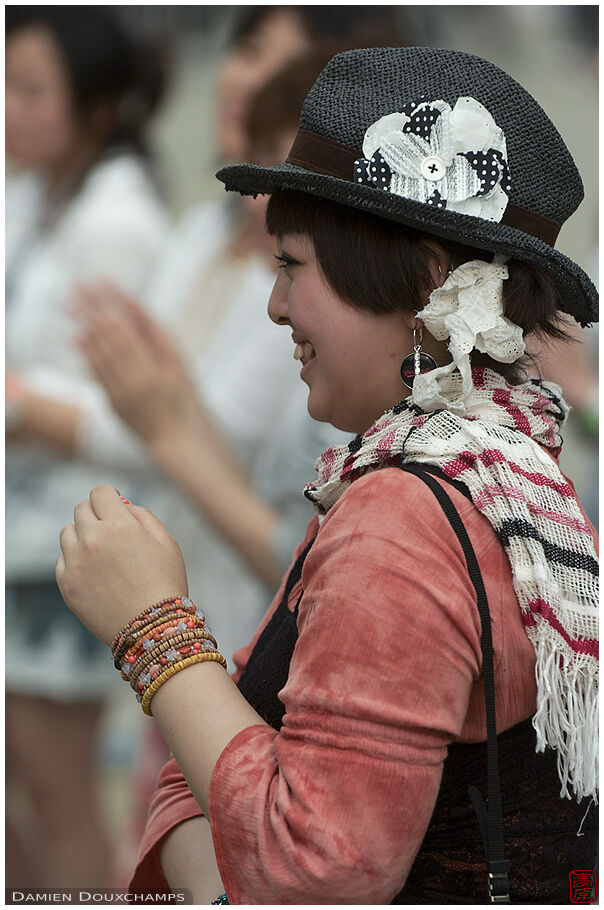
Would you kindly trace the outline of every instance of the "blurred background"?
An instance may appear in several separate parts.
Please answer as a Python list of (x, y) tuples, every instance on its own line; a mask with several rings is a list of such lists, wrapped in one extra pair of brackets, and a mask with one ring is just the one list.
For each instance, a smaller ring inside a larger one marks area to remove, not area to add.
[[(536, 97), (555, 122), (576, 161), (586, 188), (586, 200), (561, 233), (560, 248), (592, 273), (596, 259), (594, 241), (597, 218), (598, 155), (597, 151), (598, 5), (415, 5), (392, 7), (403, 34), (409, 34), (409, 44), (451, 47), (484, 56), (511, 74)], [(216, 74), (222, 48), (240, 8), (233, 6), (124, 6), (118, 8), (119, 14), (134, 27), (162, 37), (162, 43), (173, 64), (170, 88), (151, 130), (153, 144), (160, 161), (168, 199), (174, 212), (181, 212), (197, 198), (219, 197), (224, 189), (213, 177), (217, 151), (212, 136)], [(323, 6), (322, 11), (338, 10), (338, 6)]]
[[(407, 44), (449, 47), (484, 56), (514, 76), (538, 100), (558, 128), (568, 146), (582, 176), (586, 198), (561, 231), (556, 247), (581, 265), (598, 284), (598, 41), (599, 5), (446, 5), (416, 4), (390, 7)], [(162, 166), (168, 202), (175, 213), (184, 210), (195, 198), (220, 198), (223, 186), (213, 178), (217, 149), (210, 140), (219, 51), (241, 9), (233, 6), (160, 7), (123, 7), (119, 10), (126, 20), (152, 33), (163, 32), (173, 53), (172, 86), (152, 129), (153, 143)], [(574, 481), (592, 521), (598, 522), (597, 461), (594, 456), (596, 393), (588, 375), (578, 381), (576, 406), (580, 402), (582, 414), (574, 413), (569, 422), (563, 467)], [(588, 329), (587, 349), (573, 352), (573, 365), (594, 372), (598, 361), (598, 328)], [(324, 6), (326, 18), (337, 14), (338, 6)], [(554, 348), (550, 362), (553, 368), (559, 352)]]
[[(561, 132), (584, 179), (585, 201), (562, 230), (556, 247), (578, 262), (597, 284), (598, 172), (598, 9), (597, 5), (422, 5), (367, 8), (357, 23), (358, 8), (342, 6), (243, 7), (223, 5), (94, 7), (118, 21), (121, 29), (145, 49), (153, 65), (156, 91), (144, 117), (145, 167), (154, 183), (139, 217), (147, 226), (153, 221), (155, 234), (147, 238), (139, 276), (109, 270), (110, 277), (142, 300), (155, 261), (163, 255), (165, 236), (178, 246), (177, 226), (199, 207), (211, 215), (202, 230), (211, 233), (212, 217), (226, 205), (223, 187), (213, 176), (224, 161), (266, 157), (257, 133), (283, 106), (283, 87), (273, 86), (257, 110), (247, 124), (254, 98), (287, 63), (305, 54), (307, 59), (295, 82), (303, 98), (313, 67), (320, 69), (332, 49), (369, 43), (444, 46), (486, 57), (514, 76), (539, 101)], [(91, 866), (86, 881), (62, 880), (73, 873), (59, 868), (54, 879), (45, 871), (32, 872), (27, 845), (36, 842), (38, 853), (51, 850), (52, 807), (45, 818), (35, 812), (35, 788), (44, 793), (54, 785), (38, 769), (46, 763), (50, 767), (57, 742), (32, 739), (29, 718), (48, 716), (49, 697), (16, 672), (7, 734), (19, 742), (13, 775), (8, 762), (7, 814), (17, 848), (7, 856), (6, 885), (16, 887), (125, 885), (131, 870), (145, 805), (163, 754), (125, 685), (108, 686), (97, 700), (92, 695), (79, 706), (93, 705), (97, 722), (87, 731), (83, 749), (91, 751), (93, 799), (100, 809), (100, 837), (106, 851), (103, 868)], [(546, 375), (561, 383), (573, 408), (566, 430), (561, 466), (574, 482), (592, 522), (597, 523), (597, 374), (598, 335), (596, 327), (578, 334), (576, 344), (539, 351)], [(84, 464), (99, 436), (89, 427), (91, 442), (74, 452), (73, 440), (57, 439), (57, 425), (79, 420), (86, 382), (80, 387), (81, 400), (73, 395), (73, 375), (62, 385), (56, 367), (37, 381), (32, 369), (31, 435), (26, 444), (59, 447), (68, 464)], [(76, 179), (68, 190), (16, 237), (8, 269), (15, 314), (31, 290), (18, 293), (28, 255), (74, 203), (80, 191)], [(296, 111), (283, 112), (283, 131), (276, 129), (270, 155), (285, 155), (295, 129)], [(10, 180), (35, 169), (36, 161), (8, 143), (7, 165)], [(23, 378), (16, 369), (7, 378), (8, 411), (24, 409)], [(119, 470), (131, 471), (142, 450), (119, 429), (115, 436), (125, 453)], [(23, 598), (23, 580), (41, 581), (31, 566), (20, 566), (6, 600)], [(51, 430), (36, 421), (35, 405), (48, 415), (47, 389), (55, 390), (58, 410)], [(16, 196), (8, 215), (18, 225), (30, 198), (26, 192)], [(268, 605), (272, 578), (256, 574), (258, 601)], [(150, 303), (148, 312), (172, 330), (180, 317), (178, 309), (168, 317)], [(250, 211), (247, 237), (257, 256), (266, 254), (251, 225), (258, 214)], [(212, 415), (212, 391), (199, 380), (196, 391)], [(267, 14), (286, 11), (275, 31), (266, 30)], [(97, 262), (90, 272), (71, 276), (74, 282), (105, 274)], [(25, 755), (32, 756), (31, 780), (18, 773)], [(229, 100), (227, 88), (230, 78), (245, 90)], [(125, 488), (134, 500), (138, 488), (126, 472)], [(15, 316), (16, 351), (24, 337)], [(86, 414), (97, 407), (92, 384)], [(14, 45), (13, 63), (18, 70), (23, 58)], [(137, 501), (149, 505), (144, 484)], [(74, 815), (71, 834), (78, 840), (78, 821)], [(64, 692), (55, 696), (58, 705), (68, 702)], [(312, 452), (300, 471), (312, 469)], [(52, 512), (52, 527), (64, 524)], [(229, 529), (216, 531), (223, 543)], [(294, 540), (301, 518), (290, 529)], [(267, 498), (258, 481), (255, 492)], [(63, 761), (56, 750), (56, 769)], [(6, 291), (9, 316), (12, 297)], [(266, 454), (277, 464), (277, 453)], [(18, 647), (29, 647), (25, 636)], [(73, 291), (63, 286), (65, 299)], [(252, 477), (258, 465), (248, 465)], [(381, 34), (398, 38), (387, 42)]]

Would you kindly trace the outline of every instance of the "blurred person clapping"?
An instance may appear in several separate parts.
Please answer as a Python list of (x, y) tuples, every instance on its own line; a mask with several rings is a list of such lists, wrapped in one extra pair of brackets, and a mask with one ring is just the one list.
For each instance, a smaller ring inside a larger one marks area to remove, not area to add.
[[(6, 325), (7, 403), (6, 513), (7, 641), (6, 650), (8, 806), (10, 851), (7, 860), (7, 884), (17, 887), (100, 886), (108, 883), (109, 853), (98, 818), (94, 744), (104, 698), (113, 688), (102, 649), (67, 610), (55, 584), (56, 528), (72, 515), (74, 498), (81, 499), (99, 477), (99, 469), (72, 455), (72, 428), (64, 418), (72, 407), (85, 408), (104, 396), (73, 343), (73, 323), (65, 307), (76, 282), (105, 275), (138, 293), (165, 234), (167, 219), (152, 176), (145, 138), (146, 124), (160, 97), (163, 78), (160, 62), (141, 48), (102, 7), (11, 7), (6, 9), (6, 148), (12, 171), (6, 186)], [(125, 474), (103, 471), (106, 481), (121, 485)], [(45, 410), (44, 398), (56, 403), (58, 411)]]

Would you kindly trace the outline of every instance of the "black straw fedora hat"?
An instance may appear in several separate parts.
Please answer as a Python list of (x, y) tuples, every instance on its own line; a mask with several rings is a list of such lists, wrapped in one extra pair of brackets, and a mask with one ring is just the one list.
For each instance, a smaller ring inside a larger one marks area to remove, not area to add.
[(558, 131), (533, 97), (505, 72), (482, 58), (449, 49), (408, 47), (352, 50), (336, 55), (320, 74), (304, 102), (298, 135), (285, 163), (268, 169), (246, 164), (223, 167), (217, 175), (227, 189), (253, 195), (273, 192), (275, 188), (299, 190), (390, 219), (441, 237), (538, 265), (554, 278), (564, 309), (583, 326), (598, 320), (597, 293), (592, 281), (576, 263), (554, 249), (557, 232), (583, 199), (583, 184), (574, 162)]

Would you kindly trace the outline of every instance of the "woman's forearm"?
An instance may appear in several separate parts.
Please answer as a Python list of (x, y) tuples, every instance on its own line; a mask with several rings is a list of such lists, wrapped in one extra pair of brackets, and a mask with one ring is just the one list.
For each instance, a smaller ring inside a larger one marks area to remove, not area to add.
[(201, 815), (183, 822), (170, 831), (160, 846), (160, 861), (163, 872), (172, 892), (187, 890), (194, 904), (211, 904), (224, 890), (216, 862), (210, 826), (206, 818)]
[[(207, 818), (211, 777), (221, 753), (235, 735), (245, 728), (258, 724), (268, 726), (241, 694), (232, 679), (219, 664), (212, 662), (201, 662), (187, 668), (186, 672), (177, 673), (165, 682), (153, 697), (152, 704), (153, 715), (197, 802)], [(200, 723), (191, 723), (192, 705)]]
[(221, 436), (200, 407), (200, 418), (194, 425), (190, 422), (177, 431), (173, 429), (149, 445), (150, 454), (162, 471), (191, 498), (192, 502), (233, 547), (239, 552), (258, 576), (269, 586), (276, 589), (281, 580), (282, 571), (273, 554), (273, 542), (279, 518), (277, 513), (253, 490), (240, 466), (235, 460)]
[[(253, 491), (242, 470), (230, 453), (224, 441), (200, 407), (199, 419), (174, 428), (149, 444), (149, 451), (154, 461), (168, 477), (190, 496), (193, 503), (248, 563), (256, 574), (270, 587), (276, 588), (281, 580), (281, 569), (275, 560), (272, 544), (279, 516)], [(40, 442), (68, 456), (76, 455), (83, 410), (77, 406), (26, 390), (20, 401), (19, 422), (15, 429), (7, 430), (7, 440), (18, 442)]]
[(7, 429), (7, 441), (40, 442), (53, 448), (65, 455), (75, 455), (79, 423), (82, 417), (82, 411), (78, 406), (26, 390), (20, 395), (18, 421), (14, 427)]

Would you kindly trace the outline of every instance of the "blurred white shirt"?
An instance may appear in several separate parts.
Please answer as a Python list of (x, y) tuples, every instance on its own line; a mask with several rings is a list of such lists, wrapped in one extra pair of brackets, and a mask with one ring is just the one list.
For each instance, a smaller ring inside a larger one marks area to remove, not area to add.
[[(167, 231), (168, 219), (142, 160), (125, 152), (96, 164), (50, 231), (39, 231), (43, 199), (41, 180), (28, 173), (6, 180), (6, 368), (17, 370), (34, 390), (86, 408), (101, 406), (106, 398), (73, 342), (78, 328), (66, 308), (76, 283), (105, 276), (137, 295), (141, 291)], [(59, 548), (58, 537), (61, 527), (73, 520), (73, 506), (88, 495), (94, 483), (107, 482), (127, 488), (130, 475), (127, 470), (99, 469), (99, 463), (64, 457), (42, 447), (10, 445), (6, 454), (6, 581), (52, 581)]]

